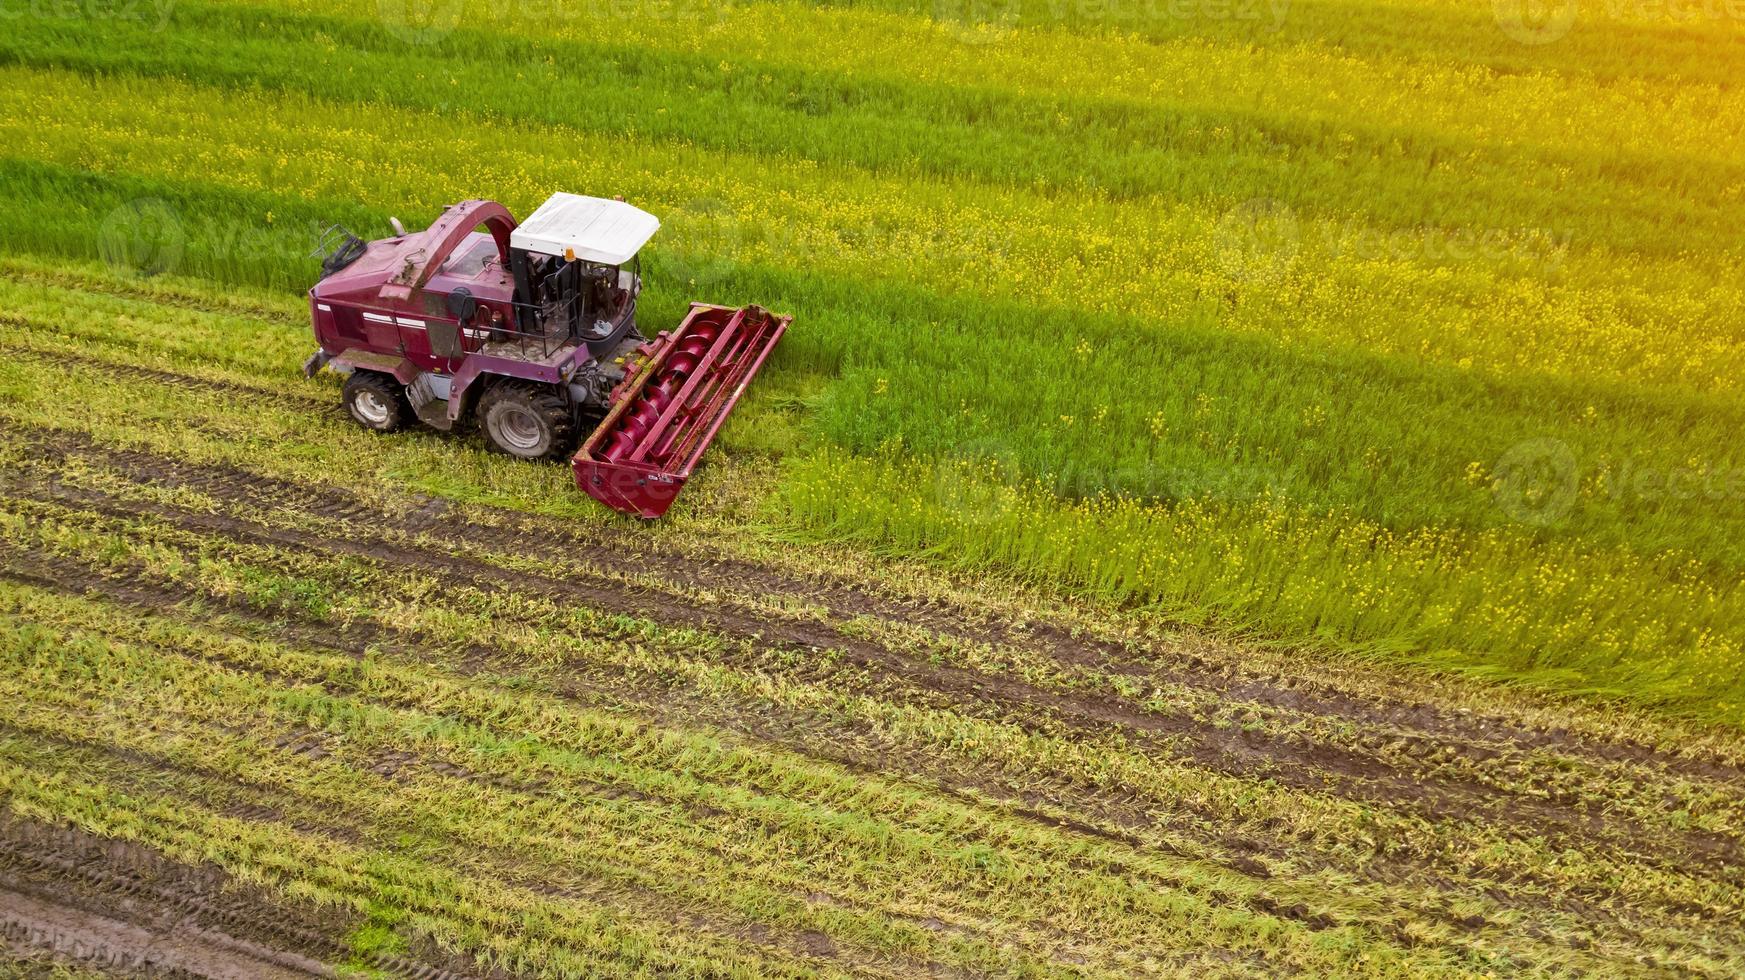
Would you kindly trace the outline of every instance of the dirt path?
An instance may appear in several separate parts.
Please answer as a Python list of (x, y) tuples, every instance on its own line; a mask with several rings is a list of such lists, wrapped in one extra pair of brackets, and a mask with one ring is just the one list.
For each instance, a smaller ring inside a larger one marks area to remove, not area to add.
[(215, 980), (276, 980), (338, 976), (334, 962), (380, 971), (381, 975), (429, 980), (465, 980), (484, 971), (456, 972), (448, 957), (436, 956), (428, 963), (406, 956), (355, 957), (345, 939), (359, 918), (345, 910), (294, 906), (260, 888), (237, 883), (215, 867), (183, 864), (142, 845), (100, 838), (79, 831), (0, 814), (0, 937), (15, 958), (36, 960), (47, 976), (49, 964), (70, 964), (105, 975), (191, 977)]
[(154, 971), (181, 973), (214, 980), (275, 980), (303, 976), (333, 977), (336, 973), (318, 961), (241, 942), (227, 935), (189, 928), (179, 923), (167, 929), (149, 928), (0, 888), (0, 930), (20, 945), (94, 962), (98, 966), (135, 972)]

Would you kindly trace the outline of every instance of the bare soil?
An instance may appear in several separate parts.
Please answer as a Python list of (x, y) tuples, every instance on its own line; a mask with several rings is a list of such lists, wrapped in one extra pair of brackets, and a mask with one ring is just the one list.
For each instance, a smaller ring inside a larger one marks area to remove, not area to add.
[(90, 972), (121, 977), (192, 977), (216, 980), (279, 980), (284, 977), (335, 977), (334, 962), (378, 970), (389, 976), (449, 980), (488, 975), (475, 966), (437, 953), (424, 962), (413, 956), (386, 956), (360, 961), (346, 945), (345, 936), (360, 923), (357, 916), (343, 909), (295, 906), (263, 889), (234, 881), (217, 866), (184, 864), (136, 843), (96, 837), (73, 828), (53, 826), (0, 811), (0, 935), (20, 970), (49, 975), (53, 963), (71, 964)]

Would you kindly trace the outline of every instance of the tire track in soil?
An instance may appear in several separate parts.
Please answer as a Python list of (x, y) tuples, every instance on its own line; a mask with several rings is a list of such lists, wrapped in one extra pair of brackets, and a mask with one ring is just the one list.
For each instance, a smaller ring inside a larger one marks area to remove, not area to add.
[[(136, 842), (96, 836), (72, 827), (47, 824), (0, 809), (0, 926), (16, 944), (111, 969), (164, 972), (179, 976), (251, 980), (287, 976), (334, 976), (329, 964), (356, 958), (345, 937), (362, 922), (355, 914), (331, 905), (318, 910), (283, 900), (260, 887), (240, 882), (215, 865), (190, 866)], [(499, 980), (506, 975), (432, 948), (416, 950), (416, 956), (377, 953), (370, 964), (390, 976), (431, 980)]]
[(108, 282), (75, 273), (46, 270), (12, 268), (0, 270), (0, 279), (23, 285), (45, 286), (69, 292), (144, 302), (156, 306), (215, 315), (250, 319), (306, 329), (309, 325), (306, 308), (295, 313), (265, 304), (234, 300), (224, 301), (153, 289), (143, 290), (132, 284), (121, 282)]
[[(889, 621), (917, 623), (942, 634), (986, 642), (1040, 645), (1064, 662), (1089, 665), (1143, 679), (1161, 677), (1171, 683), (1284, 710), (1415, 729), (1427, 736), (1523, 749), (1548, 748), (1610, 762), (1654, 764), (1670, 772), (1737, 785), (1745, 780), (1745, 766), (1674, 754), (1656, 746), (1619, 739), (1572, 736), (1568, 731), (1523, 725), (1505, 716), (1455, 713), (1433, 704), (1354, 695), (1314, 679), (1251, 674), (1180, 650), (1088, 637), (1041, 620), (1017, 630), (975, 611), (936, 602), (895, 602), (852, 581), (794, 577), (748, 561), (710, 556), (667, 556), (636, 551), (649, 543), (629, 536), (607, 539), (579, 535), (568, 525), (501, 508), (485, 508), (524, 529), (523, 547), (541, 548), (554, 537), (587, 547), (603, 546), (602, 561), (622, 560), (627, 553), (654, 564), (669, 580), (704, 587), (698, 570), (718, 570), (776, 591), (816, 597), (839, 619), (867, 613)], [(146, 300), (155, 305), (221, 315), (244, 316), (285, 324), (304, 324), (299, 315), (250, 303), (222, 303), (184, 295), (143, 294), (127, 284), (109, 284), (33, 270), (0, 270), (0, 278), (99, 295)], [(223, 388), (229, 383), (146, 369), (156, 379), (193, 388)], [(282, 389), (242, 387), (251, 395), (282, 400), (289, 397), (324, 406), (327, 401), (288, 393)], [(307, 489), (236, 469), (227, 471), (245, 480), (298, 493)], [(71, 433), (32, 429), (35, 433), (70, 438), (92, 451), (106, 451)], [(447, 533), (477, 533), (484, 529), (475, 525), (443, 522)], [(444, 501), (426, 498), (431, 505), (424, 517), (439, 523)], [(118, 366), (92, 357), (82, 359), (98, 367)], [(176, 460), (154, 457), (173, 469)]]
[[(167, 777), (186, 776), (208, 787), (223, 786), (228, 795), (221, 801), (200, 798), (159, 787), (154, 790), (157, 794), (176, 793), (194, 804), (214, 805), (222, 815), (252, 822), (273, 822), (305, 835), (323, 837), (340, 844), (357, 845), (366, 839), (365, 828), (334, 815), (327, 815), (320, 822), (288, 819), (278, 805), (277, 788), (194, 762), (173, 763), (145, 751), (69, 737), (9, 719), (0, 719), (0, 737), (11, 736), (97, 755)], [(326, 754), (317, 748), (324, 736), (304, 729), (307, 739), (287, 739), (273, 748), (317, 759)]]
[[(982, 793), (1004, 802), (993, 810), (1049, 828), (1118, 842), (1137, 851), (1185, 855), (1161, 840), (1033, 809), (1024, 790), (964, 774), (916, 752), (898, 750), (881, 753), (882, 762), (902, 761), (910, 772), (938, 782), (941, 791), (978, 810), (989, 806)], [(817, 742), (816, 719), (797, 719), (766, 712), (760, 715), (738, 715), (747, 723), (728, 727), (756, 739), (837, 763), (850, 770), (885, 779), (889, 772), (868, 762), (862, 752)], [(31, 573), (0, 571), (5, 577), (62, 591), (111, 596), (145, 613), (192, 600), (211, 602), (207, 595), (123, 582), (93, 573), (62, 582)], [(1301, 853), (1305, 842), (1224, 837), (1212, 843), (1231, 851), (1227, 856), (1197, 855), (1190, 857), (1254, 879), (1273, 876), (1255, 857), (1269, 855), (1302, 869), (1320, 867), (1348, 873), (1352, 868)], [(1492, 894), (1504, 907), (1534, 907), (1562, 915), (1574, 914), (1615, 936), (1640, 937), (1638, 925), (1620, 917), (1611, 909), (1550, 899), (1558, 890), (1557, 882), (1524, 870), (1501, 880), (1541, 887), (1547, 896)], [(317, 621), (296, 629), (297, 639), (356, 658), (379, 641), (381, 630), (352, 623), (335, 633), (331, 624)], [(1080, 786), (1062, 786), (1069, 803), (1095, 819), (1100, 816), (1110, 824), (1140, 829), (1155, 826), (1155, 819), (1131, 808), (1138, 801), (1092, 797)], [(1424, 885), (1422, 868), (1409, 859), (1397, 856), (1366, 862), (1359, 873), (1382, 883)], [(1323, 929), (1343, 925), (1300, 904), (1288, 905), (1258, 895), (1249, 906), (1252, 910)], [(1425, 918), (1439, 921), (1467, 933), (1486, 925), (1485, 920), (1434, 905), (1418, 910)], [(281, 619), (232, 604), (226, 610), (283, 634), (287, 624)], [(1433, 876), (1430, 889), (1453, 899), (1472, 892), (1460, 884)], [(700, 717), (679, 704), (671, 704), (671, 692), (662, 690), (656, 700), (667, 700), (675, 721), (684, 723)], [(569, 689), (559, 694), (584, 706), (597, 699), (598, 691)], [(1669, 911), (1714, 920), (1722, 915), (1702, 908), (1680, 907)], [(416, 659), (419, 641), (408, 636), (401, 655)], [(513, 659), (511, 655), (482, 651), (484, 660)], [(1394, 929), (1392, 938), (1410, 944), (1415, 939)], [(1121, 864), (1103, 870), (1131, 873)], [(1388, 929), (1365, 921), (1364, 927)]]
[[(512, 556), (541, 561), (558, 561), (583, 570), (634, 565), (638, 572), (688, 589), (717, 590), (724, 581), (821, 606), (836, 623), (865, 615), (885, 622), (919, 626), (951, 639), (1000, 644), (1047, 653), (1062, 664), (1083, 666), (1148, 683), (1160, 681), (1229, 700), (1260, 705), (1282, 713), (1357, 723), (1390, 740), (1406, 739), (1428, 754), (1453, 748), (1482, 764), (1512, 751), (1548, 750), (1595, 762), (1638, 765), (1735, 787), (1745, 784), (1745, 767), (1675, 755), (1650, 745), (1585, 738), (1562, 731), (1531, 728), (1503, 716), (1458, 714), (1434, 706), (1352, 695), (1316, 681), (1270, 674), (1247, 674), (1180, 650), (1157, 647), (1135, 649), (1115, 641), (1075, 635), (1043, 620), (1017, 631), (973, 610), (892, 601), (853, 583), (793, 576), (749, 561), (683, 554), (631, 535), (592, 534), (564, 523), (499, 508), (478, 507), (500, 522), (495, 526), (461, 520), (441, 498), (407, 495), (420, 503), (401, 514), (385, 513), (340, 488), (300, 485), (230, 467), (209, 467), (145, 451), (105, 448), (78, 434), (0, 422), (0, 433), (40, 445), (46, 453), (88, 459), (141, 484), (190, 489), (233, 504), (276, 507), (334, 521), (348, 529), (380, 527), (462, 541)], [(1339, 770), (1339, 758), (1314, 761)], [(1317, 742), (1310, 752), (1335, 751)]]
[(509, 570), (481, 560), (379, 539), (337, 539), (161, 505), (117, 505), (110, 497), (81, 493), (62, 485), (45, 502), (71, 502), (114, 518), (150, 516), (197, 533), (271, 547), (287, 547), (414, 569), (497, 594), (537, 595), (545, 599), (803, 652), (838, 651), (854, 666), (915, 686), (917, 695), (939, 694), (968, 716), (1041, 714), (1082, 733), (1119, 735), (1211, 771), (1416, 811), (1432, 820), (1504, 820), (1528, 836), (1542, 833), (1627, 847), (1626, 854), (1650, 864), (1680, 871), (1694, 858), (1708, 873), (1736, 877), (1745, 864), (1739, 857), (1745, 847), (1732, 838), (1698, 831), (1651, 831), (1620, 815), (1580, 819), (1556, 805), (1505, 792), (1481, 783), (1429, 782), (1384, 762), (1323, 744), (1295, 745), (1285, 738), (1254, 731), (1227, 732), (1186, 717), (1144, 713), (1116, 700), (1055, 692), (1011, 678), (929, 663), (828, 629), (768, 619), (730, 609), (701, 610), (653, 590), (605, 579), (587, 583)]
[[(361, 660), (375, 650), (409, 660), (428, 659), (424, 652), (442, 645), (438, 639), (412, 631), (388, 630), (369, 622), (336, 623), (297, 615), (296, 610), (276, 610), (271, 614), (228, 598), (164, 583), (127, 581), (63, 563), (39, 553), (15, 552), (15, 556), (38, 559), (36, 571), (0, 563), (0, 580), (64, 594), (95, 597), (149, 618), (190, 603), (221, 610), (225, 616), (266, 632), (290, 645)], [(1106, 826), (1072, 820), (1023, 806), (1014, 789), (994, 782), (972, 780), (953, 772), (954, 781), (939, 788), (975, 809), (986, 809), (984, 802), (965, 790), (988, 794), (1011, 804), (996, 811), (1045, 826), (1124, 844), (1137, 849), (1158, 848), (1158, 843), (1111, 827), (1145, 828), (1154, 822), (1133, 812), (1103, 815)], [(858, 754), (836, 754), (798, 739), (800, 716), (765, 712), (758, 716), (743, 716), (725, 729), (767, 744), (828, 760), (869, 776), (890, 775)], [(572, 677), (546, 693), (580, 709), (590, 709), (602, 700), (623, 701), (638, 693), (627, 676), (619, 675), (622, 684), (581, 683)], [(515, 665), (517, 655), (482, 644), (473, 644), (453, 669), (456, 676), (473, 679), (500, 665)], [(673, 704), (673, 687), (648, 688), (649, 693), (668, 703), (668, 717), (677, 720), (695, 717), (696, 703)], [(913, 772), (927, 770), (936, 759), (907, 754)], [(534, 792), (541, 789), (488, 777), (496, 785)], [(602, 794), (615, 797), (633, 792), (601, 784)], [(201, 623), (209, 628), (245, 641), (252, 637)], [(870, 731), (842, 729), (848, 734), (871, 735)], [(56, 566), (50, 575), (39, 570), (51, 564)], [(1107, 799), (1102, 803), (1113, 811), (1117, 804)], [(1076, 801), (1095, 809), (1087, 797)], [(888, 749), (887, 761), (901, 754)], [(817, 734), (808, 725), (805, 734)]]
[[(159, 507), (135, 507), (111, 514), (118, 517), (147, 511), (164, 520), (232, 538), (390, 562), (465, 581), (491, 591), (539, 594), (554, 601), (571, 601), (606, 612), (639, 617), (803, 650), (832, 649), (843, 652), (854, 665), (948, 696), (971, 715), (993, 708), (1008, 712), (1040, 711), (1084, 731), (1173, 737), (1171, 742), (1154, 746), (1204, 768), (1239, 777), (1274, 780), (1297, 789), (1335, 792), (1350, 798), (1415, 809), (1431, 819), (1500, 820), (1519, 827), (1529, 836), (1551, 829), (1578, 840), (1627, 841), (1633, 857), (1677, 870), (1694, 858), (1710, 873), (1737, 878), (1745, 848), (1734, 838), (1698, 831), (1651, 830), (1620, 815), (1580, 818), (1555, 801), (1537, 800), (1484, 784), (1402, 771), (1386, 762), (1320, 743), (1294, 744), (1287, 738), (1256, 732), (1226, 732), (1191, 718), (1138, 711), (1124, 702), (1045, 690), (1015, 679), (932, 664), (831, 630), (716, 606), (705, 612), (650, 589), (597, 576), (587, 584), (508, 570), (480, 560), (378, 539), (325, 538), (236, 519)], [(119, 472), (142, 483), (222, 492), (226, 480), (191, 478), (187, 464), (168, 466), (152, 454), (123, 451), (120, 455), (134, 467)], [(345, 522), (350, 527), (393, 526), (394, 519), (349, 496), (323, 501), (314, 493), (316, 516)], [(229, 500), (256, 507), (269, 503), (299, 510), (287, 501), (247, 490), (282, 490), (273, 480), (230, 485)], [(85, 505), (115, 511), (115, 502), (86, 494)], [(54, 488), (63, 499), (72, 488)], [(161, 464), (141, 472), (139, 464)]]
[[(58, 582), (0, 568), (0, 577), (71, 593), (110, 595), (146, 616), (191, 599), (210, 600), (203, 594), (143, 588), (93, 574), (79, 580)], [(1093, 836), (1123, 844), (1136, 851), (1183, 855), (1173, 847), (1128, 833), (1073, 822), (1016, 805), (995, 807), (993, 812), (1026, 820), (1050, 829)], [(763, 724), (752, 724), (739, 729), (752, 737), (826, 759), (875, 778), (888, 778), (889, 774), (853, 752), (819, 752), (793, 731), (780, 731), (777, 719), (765, 716)], [(1016, 800), (1011, 788), (966, 777), (958, 773), (929, 773), (933, 761), (915, 753), (907, 753), (912, 773), (941, 779), (939, 789), (977, 811), (990, 809), (976, 793), (988, 792)], [(1188, 858), (1251, 877), (1273, 877), (1246, 855), (1271, 853), (1276, 857), (1289, 853), (1298, 869), (1312, 869), (1317, 862), (1305, 859), (1298, 846), (1238, 841), (1237, 857), (1225, 860), (1199, 855)], [(1263, 894), (1241, 900), (1252, 911), (1301, 924), (1318, 931), (1347, 925), (1297, 902), (1288, 904)], [(1620, 938), (1639, 944), (1642, 936), (1638, 926), (1619, 917), (1607, 908), (1580, 907), (1581, 917), (1606, 930), (1614, 941)], [(1464, 935), (1490, 924), (1481, 916), (1460, 913), (1440, 904), (1415, 909), (1423, 919), (1440, 922)], [(362, 658), (376, 631), (364, 630), (371, 639), (331, 637), (313, 646)], [(1417, 938), (1390, 923), (1359, 921), (1351, 923), (1383, 934), (1406, 947), (1418, 943)], [(286, 624), (249, 608), (230, 606), (226, 611), (282, 633)], [(1548, 902), (1521, 901), (1529, 896), (1513, 895), (1508, 903), (1517, 908), (1531, 906), (1566, 915), (1570, 911)], [(512, 791), (543, 795), (543, 788), (512, 784), (486, 775), (485, 783)], [(1470, 893), (1444, 880), (1431, 889), (1451, 898)], [(1119, 874), (1133, 873), (1122, 864), (1106, 866), (1099, 862), (1074, 865)], [(823, 893), (807, 896), (807, 902), (823, 901), (852, 907), (856, 904)], [(432, 771), (444, 772), (448, 763), (416, 756), (419, 763)], [(670, 705), (676, 721), (691, 719), (683, 705)], [(602, 786), (601, 797), (621, 798), (615, 787)], [(743, 937), (760, 945), (767, 945), (769, 935)], [(1524, 876), (1519, 880), (1548, 885), (1548, 881)], [(92, 746), (90, 750), (112, 752), (111, 746)], [(937, 926), (960, 931), (965, 927), (941, 923)], [(553, 895), (559, 894), (532, 884), (534, 890)], [(1172, 883), (1159, 881), (1159, 887), (1170, 888)], [(1463, 946), (1462, 940), (1448, 940), (1452, 945)], [(897, 753), (880, 757), (889, 762)], [(397, 773), (377, 771), (392, 778)], [(348, 634), (354, 623), (343, 629)]]
[[(551, 795), (542, 787), (499, 777), (474, 773), (425, 752), (401, 751), (383, 753), (366, 771), (386, 779), (404, 781), (409, 770), (415, 768), (472, 781), (507, 792), (538, 797)], [(1285, 903), (1264, 895), (1224, 897), (1225, 904), (1239, 904), (1253, 912), (1295, 922), (1315, 932), (1357, 925), (1406, 947), (1418, 944), (1417, 938), (1394, 924), (1363, 921), (1346, 922), (1313, 910), (1301, 902)], [(243, 789), (250, 788), (242, 779), (221, 773), (202, 773), (198, 767), (180, 766), (137, 752), (99, 743), (77, 742), (0, 722), (0, 735), (9, 730), (38, 739), (128, 761), (151, 770), (172, 774), (182, 772), (201, 773), (205, 779)], [(768, 720), (737, 729), (756, 739), (832, 761), (876, 778), (888, 778), (889, 773), (850, 753), (814, 752), (812, 746), (793, 738), (794, 732), (787, 732), (788, 739), (780, 741), (768, 736), (780, 726)], [(1086, 825), (1077, 825), (1037, 811), (997, 808), (994, 812), (1023, 819), (1051, 829), (1084, 834), (1125, 844), (1137, 852), (1159, 851), (1157, 842)], [(250, 819), (251, 815), (304, 832), (355, 842), (364, 839), (358, 830), (292, 821), (277, 806), (255, 806), (247, 813), (224, 812), (239, 819)], [(117, 582), (91, 575), (90, 589), (0, 567), (0, 578), (71, 593), (102, 594), (98, 586)], [(573, 893), (522, 881), (527, 875), (515, 871), (513, 855), (488, 863), (492, 871), (531, 890), (555, 897), (600, 899), (597, 893)], [(1126, 866), (1123, 861), (1112, 865), (1076, 859), (1072, 864), (1075, 868), (1149, 879), (1149, 875)], [(809, 904), (823, 903), (843, 908), (866, 909), (865, 904), (815, 889), (804, 897)], [(971, 784), (967, 781), (940, 789), (978, 811), (988, 811), (986, 803), (965, 791)], [(923, 926), (934, 930), (945, 929), (1004, 945), (1005, 939), (966, 926), (934, 920), (937, 926)], [(1438, 916), (1440, 909), (1421, 909), (1425, 917), (1471, 932), (1479, 924), (1451, 914)], [(590, 794), (603, 799), (648, 798), (634, 791), (598, 784), (600, 792)], [(309, 738), (276, 739), (274, 747), (283, 748), (326, 738), (321, 733), (308, 733)], [(1239, 860), (1228, 865), (1207, 857), (1194, 859), (1251, 877)], [(328, 693), (356, 698), (360, 692), (330, 682), (321, 685)], [(184, 655), (241, 669), (253, 669), (212, 655), (188, 653)], [(127, 604), (146, 616), (162, 612), (163, 604), (140, 605), (130, 600)], [(362, 698), (366, 701), (386, 707), (419, 707), (392, 699)], [(677, 722), (693, 717), (680, 705), (670, 705), (670, 720)], [(745, 937), (767, 948), (774, 933), (767, 927), (760, 927), (761, 937)], [(804, 940), (791, 943), (787, 951), (816, 956)], [(913, 772), (922, 773), (927, 767), (918, 755), (910, 754)], [(160, 598), (184, 601), (194, 594), (179, 595), (165, 591)], [(1159, 879), (1155, 886), (1168, 890), (1176, 886), (1174, 881)], [(1613, 925), (1614, 930), (1634, 935), (1634, 931), (1620, 922)], [(708, 850), (719, 858), (730, 856), (713, 846)], [(718, 935), (730, 932), (718, 924), (711, 924)], [(138, 589), (127, 589), (137, 600), (143, 593)], [(277, 624), (272, 618), (258, 617), (263, 624)], [(699, 918), (689, 924), (699, 928), (703, 920)], [(682, 924), (675, 915), (672, 924)], [(1164, 853), (1176, 853), (1165, 846)], [(316, 750), (316, 758), (326, 754)]]
[(108, 969), (193, 976), (218, 980), (297, 980), (308, 976), (333, 977), (337, 974), (324, 964), (301, 956), (248, 944), (223, 934), (176, 925), (169, 928), (151, 928), (44, 900), (0, 886), (0, 938), (56, 956), (71, 956)]
[[(816, 957), (805, 935), (754, 923), (738, 923), (677, 904), (663, 894), (635, 883), (577, 888), (555, 888), (541, 877), (546, 870), (511, 852), (468, 844), (466, 853), (455, 853), (450, 869), (479, 874), (547, 899), (566, 900), (607, 908), (617, 905), (635, 907), (643, 918), (657, 918), (670, 928), (706, 931), (723, 940), (750, 945), (773, 957)], [(194, 774), (212, 786), (251, 794), (258, 789), (245, 778), (104, 743), (72, 739), (0, 722), (0, 737), (8, 733), (121, 762), (140, 771), (165, 775)], [(358, 846), (370, 839), (364, 828), (352, 823), (335, 822), (332, 814), (289, 816), (284, 801), (244, 807), (218, 804), (209, 796), (171, 791), (170, 795), (232, 819), (277, 825), (298, 833)], [(418, 771), (534, 797), (550, 796), (544, 789), (465, 769), (424, 752), (383, 752), (371, 754), (356, 772), (409, 786)], [(431, 948), (433, 959), (453, 961), (445, 971), (410, 957), (376, 954), (373, 965), (386, 970), (405, 963), (404, 971), (418, 980), (462, 980), (487, 974), (484, 966), (463, 955), (442, 953)], [(326, 734), (304, 730), (304, 735), (275, 738), (270, 749), (324, 757), (326, 752), (309, 753), (308, 741), (326, 741)], [(163, 788), (111, 774), (110, 783), (130, 792), (165, 798)], [(589, 796), (603, 800), (646, 797), (601, 783)], [(5, 842), (0, 840), (0, 896), (7, 885)], [(903, 973), (943, 966), (905, 960), (900, 967)], [(339, 961), (348, 957), (351, 948), (340, 941), (327, 951)], [(814, 891), (814, 898), (844, 907), (854, 903)], [(856, 962), (850, 950), (831, 953), (830, 958), (844, 964)], [(495, 968), (487, 972), (494, 979), (511, 975)], [(218, 727), (247, 736), (254, 732)], [(869, 970), (880, 961), (866, 960)], [(8, 818), (0, 806), (0, 821)]]
[[(230, 395), (241, 395), (253, 400), (300, 407), (336, 409), (338, 403), (293, 391), (256, 386), (242, 382), (203, 378), (145, 366), (118, 362), (85, 354), (44, 350), (12, 344), (0, 346), (0, 357), (33, 361), (48, 364), (75, 364), (105, 373), (144, 382), (192, 391)], [(6, 324), (10, 318), (0, 313), (0, 325)]]

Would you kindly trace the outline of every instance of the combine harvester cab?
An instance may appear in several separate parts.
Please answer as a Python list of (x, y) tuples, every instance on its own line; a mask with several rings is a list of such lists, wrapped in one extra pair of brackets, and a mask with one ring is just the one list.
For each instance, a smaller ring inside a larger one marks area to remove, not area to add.
[(468, 201), (449, 207), (427, 230), (409, 233), (367, 243), (351, 236), (324, 260), (321, 280), (309, 291), (317, 350), (303, 365), (308, 376), (326, 366), (346, 375), (345, 405), (358, 424), (384, 433), (417, 421), (445, 431), (474, 418), (493, 448), (527, 460), (569, 457), (580, 488), (609, 507), (647, 519), (663, 515), (792, 319), (753, 306), (739, 309), (695, 303), (679, 327), (646, 341), (634, 318), (641, 285), (637, 253), (660, 225), (653, 216), (621, 201), (557, 193), (520, 225), (495, 201)]

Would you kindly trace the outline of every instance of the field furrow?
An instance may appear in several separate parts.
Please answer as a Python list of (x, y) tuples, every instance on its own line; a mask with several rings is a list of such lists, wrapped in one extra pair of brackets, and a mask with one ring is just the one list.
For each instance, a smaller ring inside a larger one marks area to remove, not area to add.
[[(681, 548), (641, 542), (635, 573), (613, 571), (615, 534), (430, 498), (391, 502), (147, 450), (104, 448), (78, 432), (8, 424), (10, 512), (30, 529), (9, 562), (26, 585), (102, 596), (139, 608), (226, 608), (301, 624), (286, 639), (353, 662), (391, 656), (405, 678), (422, 659), (496, 691), (544, 691), (556, 713), (627, 709), (656, 727), (697, 722), (870, 779), (895, 765), (998, 827), (1001, 853), (1032, 849), (1040, 838), (1117, 849), (1121, 877), (1173, 890), (1191, 886), (1160, 854), (1233, 878), (1259, 914), (1328, 929), (1358, 926), (1352, 891), (1415, 916), (1381, 928), (1411, 946), (1409, 922), (1442, 922), (1443, 940), (1496, 956), (1483, 932), (1523, 915), (1550, 935), (1583, 934), (1600, 949), (1708, 949), (1724, 963), (1723, 949), (1655, 921), (1668, 914), (1716, 924), (1740, 898), (1736, 835), (1745, 810), (1733, 771), (1626, 744), (1611, 752), (1570, 735), (1552, 736), (1506, 718), (1474, 719), (1464, 732), (1409, 726), (1410, 707), (1330, 690), (1313, 699), (1264, 676), (1228, 676), (1167, 647), (1080, 638), (1044, 617), (1013, 630), (990, 610), (936, 605), (921, 621), (855, 587), (769, 568), (746, 590), (745, 565), (688, 563)], [(426, 721), (397, 736), (344, 727), (319, 738), (361, 752), (351, 770), (402, 779), (433, 772), (470, 792), (573, 799), (560, 770), (502, 771), (473, 755), (395, 750)], [(892, 907), (894, 895), (846, 888), (828, 876), (784, 887), (839, 909)], [(624, 852), (615, 869), (648, 887), (682, 867), (756, 863), (746, 854), (689, 855), (667, 872)], [(969, 912), (912, 894), (906, 921), (995, 923), (999, 907)], [(298, 747), (311, 733), (301, 722), (279, 732), (243, 724), (246, 713), (212, 719), (218, 730)], [(295, 684), (275, 663), (205, 652), (216, 664)], [(377, 691), (379, 710), (398, 711), (433, 701), (429, 693)], [(1557, 876), (1523, 873), (1529, 853), (1544, 847), (1563, 854)], [(1318, 894), (1331, 877), (1346, 882), (1347, 899), (1330, 907)], [(536, 715), (492, 737), (551, 728)], [(785, 925), (788, 936), (829, 931), (804, 918)], [(66, 566), (91, 551), (135, 558)], [(477, 722), (502, 724), (500, 693)], [(444, 615), (415, 611), (433, 595), (444, 596)], [(763, 777), (733, 765), (733, 779), (755, 787)], [(497, 642), (481, 645), (474, 623), (488, 621)], [(1697, 825), (1668, 833), (1674, 808)], [(691, 895), (689, 908), (721, 908), (722, 900)], [(592, 811), (555, 820), (567, 825), (600, 821)], [(681, 805), (725, 810), (714, 795)], [(122, 620), (102, 632), (119, 640), (132, 633)], [(1257, 814), (1300, 813), (1294, 827)], [(1486, 893), (1501, 887), (1514, 896), (1500, 905)], [(67, 568), (33, 578), (24, 567)], [(623, 651), (626, 637), (656, 650)], [(634, 838), (613, 824), (620, 849)]]
[[(1745, 976), (1745, 254), (1745, 0), (625, 0), (537, 4), (465, 0), (0, 0), (0, 723), (0, 977), (435, 980), (1093, 977), (1585, 978)], [(655, 521), (601, 507), (562, 462), (587, 433), (687, 471), (645, 478), (684, 493)], [(783, 316), (780, 344), (722, 374), (758, 313), (674, 335), (695, 303)], [(515, 368), (500, 329), (571, 353)], [(434, 354), (453, 328), (479, 351)]]

